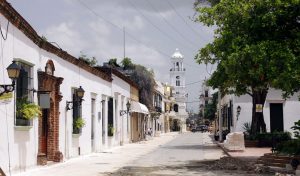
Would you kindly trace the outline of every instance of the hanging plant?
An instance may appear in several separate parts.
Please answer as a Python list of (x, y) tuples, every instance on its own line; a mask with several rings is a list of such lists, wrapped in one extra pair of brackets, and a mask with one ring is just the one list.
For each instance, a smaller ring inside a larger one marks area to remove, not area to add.
[(27, 98), (21, 98), (18, 102), (17, 100), (16, 109), (17, 109), (16, 113), (17, 117), (23, 118), (29, 120), (40, 116), (42, 113), (40, 109), (40, 106), (35, 104), (28, 101)]
[(108, 136), (113, 136), (114, 134), (114, 130), (115, 130), (111, 124), (108, 126)]
[(75, 127), (78, 129), (80, 129), (84, 127), (86, 123), (84, 119), (82, 117), (78, 117), (76, 121), (75, 122)]

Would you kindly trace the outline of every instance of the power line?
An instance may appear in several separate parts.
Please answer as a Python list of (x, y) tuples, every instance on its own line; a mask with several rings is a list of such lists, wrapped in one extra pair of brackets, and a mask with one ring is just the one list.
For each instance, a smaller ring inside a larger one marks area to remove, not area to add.
[[(162, 30), (156, 25), (148, 18), (147, 18), (145, 14), (144, 16), (144, 13), (139, 10), (134, 3), (133, 3), (129, 0), (126, 1), (139, 13), (155, 28), (160, 32), (166, 37), (170, 40), (174, 41), (178, 43), (182, 43), (181, 42), (177, 40), (167, 33)], [(192, 50), (193, 50), (195, 49), (188, 47)]]
[[(80, 4), (81, 5), (87, 9), (93, 14), (97, 17), (101, 19), (109, 24), (114, 27), (118, 29), (123, 32), (123, 28), (113, 23), (108, 20), (107, 20), (92, 9), (87, 5), (80, 0), (77, 0)], [(163, 55), (169, 58), (170, 56), (164, 52), (149, 46), (138, 39), (133, 35), (126, 31), (124, 32), (132, 39), (142, 45), (150, 49), (154, 50)]]
[(185, 40), (191, 44), (191, 46), (197, 45), (199, 44), (195, 43), (187, 38), (180, 32), (175, 28), (177, 27), (171, 24), (173, 23), (168, 22), (166, 18), (162, 15), (161, 14), (153, 4), (151, 4), (149, 0), (146, 0), (146, 1), (153, 10), (161, 16), (164, 22), (168, 24), (171, 28), (172, 29)]
[(194, 84), (202, 82), (205, 80), (200, 80), (198, 81), (197, 81), (186, 84), (187, 85), (185, 86)]
[[(124, 32), (123, 28), (124, 27), (121, 27), (104, 18), (104, 17), (100, 15), (87, 5), (83, 2), (81, 0), (77, 0), (81, 6), (82, 6), (88, 10), (94, 15), (107, 23), (121, 31), (122, 33)], [(125, 31), (126, 34), (133, 40), (142, 45), (159, 53), (168, 58), (170, 58), (170, 55), (166, 53), (165, 52), (150, 46), (149, 46), (138, 39), (133, 35), (127, 31)], [(196, 68), (200, 68), (199, 67), (186, 63), (184, 63), (185, 65)]]
[(170, 6), (172, 9), (180, 18), (186, 25), (187, 27), (197, 35), (200, 35), (200, 33), (198, 33), (195, 29), (190, 26), (190, 24), (188, 24), (184, 18), (176, 9), (169, 1), (170, 0), (166, 0), (166, 1)]

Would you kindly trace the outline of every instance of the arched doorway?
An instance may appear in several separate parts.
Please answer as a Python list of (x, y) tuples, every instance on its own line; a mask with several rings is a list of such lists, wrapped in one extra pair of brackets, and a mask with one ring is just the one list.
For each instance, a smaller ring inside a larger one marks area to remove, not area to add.
[(39, 139), (38, 162), (38, 164), (43, 165), (47, 164), (47, 161), (53, 161), (58, 162), (62, 161), (62, 154), (59, 150), (59, 103), (63, 97), (60, 94), (60, 85), (62, 84), (63, 78), (59, 77), (55, 77), (53, 73), (55, 69), (52, 61), (50, 60), (46, 63), (45, 71), (38, 71), (38, 93), (48, 92), (50, 97), (50, 108), (43, 108), (41, 117), (39, 119), (39, 133), (38, 131)]

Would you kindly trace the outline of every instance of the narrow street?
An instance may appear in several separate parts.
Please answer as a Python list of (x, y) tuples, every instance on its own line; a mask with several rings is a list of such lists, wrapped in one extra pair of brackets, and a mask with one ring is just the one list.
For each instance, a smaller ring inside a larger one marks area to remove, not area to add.
[(154, 151), (142, 156), (126, 166), (114, 173), (108, 174), (109, 175), (149, 175), (215, 175), (213, 173), (204, 169), (199, 161), (210, 160), (216, 160), (223, 156), (224, 156), (223, 151), (214, 144), (209, 136), (209, 133), (199, 133), (185, 133), (180, 135), (175, 139), (159, 147)]
[(197, 161), (204, 160), (211, 160), (218, 159), (224, 155), (222, 150), (212, 143), (208, 133), (192, 133), (188, 132), (183, 134), (173, 133), (162, 134), (161, 137), (156, 137), (148, 141), (144, 141), (139, 143), (129, 144), (99, 153), (84, 156), (68, 160), (63, 163), (46, 166), (41, 166), (31, 169), (24, 173), (14, 173), (15, 175), (30, 176), (36, 176), (40, 175), (47, 176), (83, 176), (87, 175), (91, 176), (96, 175), (156, 175), (181, 175), (205, 173), (211, 173), (198, 167)]

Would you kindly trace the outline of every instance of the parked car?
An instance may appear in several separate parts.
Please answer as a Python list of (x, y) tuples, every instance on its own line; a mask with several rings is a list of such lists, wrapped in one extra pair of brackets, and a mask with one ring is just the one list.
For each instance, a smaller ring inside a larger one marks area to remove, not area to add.
[(202, 125), (192, 128), (191, 132), (192, 131), (193, 132), (201, 131), (199, 132), (207, 132), (208, 130), (208, 126), (206, 125)]

